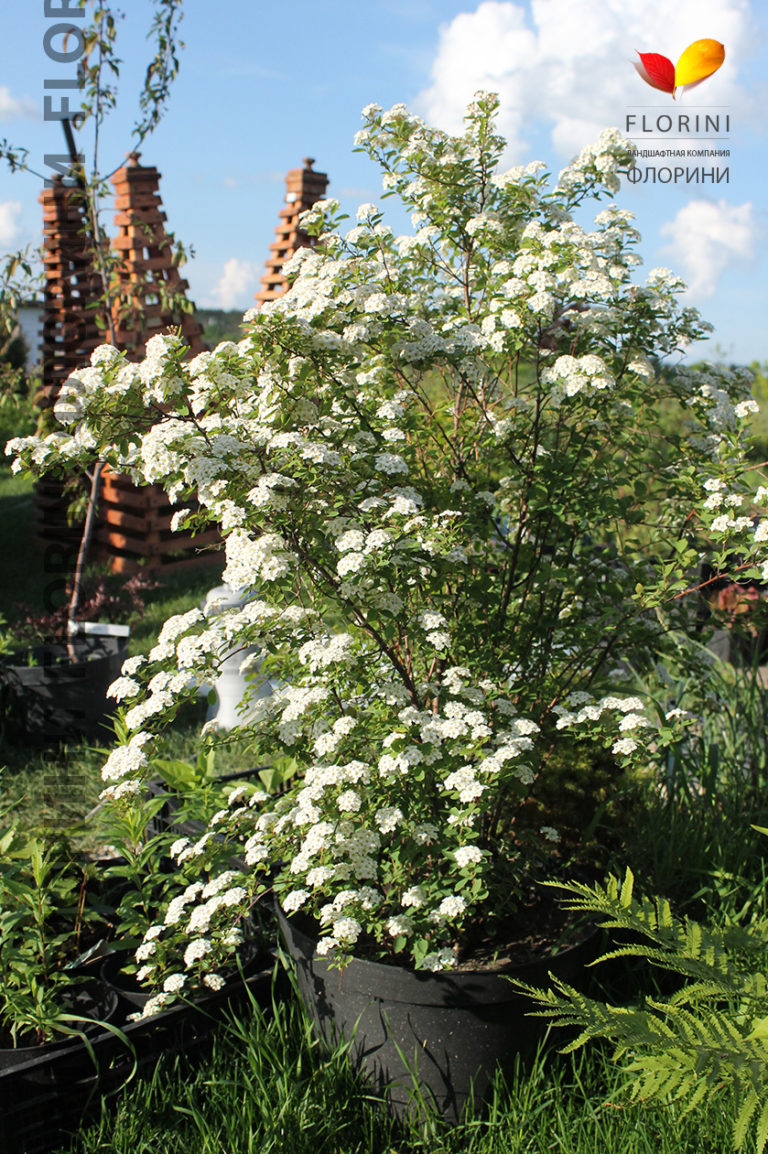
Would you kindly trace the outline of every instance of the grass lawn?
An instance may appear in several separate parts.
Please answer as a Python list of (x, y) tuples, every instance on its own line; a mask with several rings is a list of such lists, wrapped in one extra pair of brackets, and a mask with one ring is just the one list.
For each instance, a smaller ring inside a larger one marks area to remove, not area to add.
[(60, 1154), (259, 1154), (567, 1154), (722, 1154), (731, 1148), (732, 1107), (729, 1100), (714, 1100), (683, 1118), (681, 1111), (635, 1104), (622, 1090), (624, 1080), (606, 1053), (595, 1049), (566, 1058), (552, 1051), (519, 1074), (509, 1087), (497, 1082), (490, 1105), (451, 1130), (438, 1122), (402, 1128), (350, 1072), (342, 1050), (330, 1056), (313, 1036), (311, 1027), (297, 1002), (288, 1000), (269, 1013), (257, 1010), (219, 1031), (211, 1058), (194, 1070), (180, 1057), (161, 1061), (152, 1078), (129, 1087), (99, 1120), (82, 1131)]

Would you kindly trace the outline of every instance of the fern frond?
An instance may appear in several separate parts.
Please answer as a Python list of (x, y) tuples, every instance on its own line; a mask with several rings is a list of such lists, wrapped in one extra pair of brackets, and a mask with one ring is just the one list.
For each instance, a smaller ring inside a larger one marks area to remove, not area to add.
[(762, 1154), (768, 1140), (768, 1101), (766, 1101), (762, 1108), (757, 1124), (756, 1137), (756, 1144), (757, 1154)]
[(760, 1104), (758, 1096), (754, 1089), (750, 1089), (740, 1108), (734, 1127), (734, 1147), (739, 1150), (744, 1143), (750, 1123)]

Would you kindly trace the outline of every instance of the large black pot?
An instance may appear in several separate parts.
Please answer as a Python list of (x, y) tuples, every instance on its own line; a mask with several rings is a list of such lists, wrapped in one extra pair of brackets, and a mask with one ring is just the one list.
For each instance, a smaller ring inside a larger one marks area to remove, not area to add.
[(32, 649), (26, 654), (15, 654), (0, 660), (0, 685), (2, 689), (6, 735), (38, 744), (104, 737), (106, 725), (116, 709), (116, 703), (106, 697), (108, 686), (118, 678), (127, 652), (127, 638), (108, 636), (90, 636), (72, 639), (74, 661), (66, 644), (44, 645)]
[(487, 1093), (497, 1069), (510, 1076), (518, 1059), (532, 1056), (547, 1030), (540, 1020), (526, 1016), (532, 1004), (514, 990), (509, 977), (545, 987), (549, 972), (577, 986), (586, 964), (596, 958), (598, 934), (589, 934), (584, 941), (553, 956), (510, 967), (501, 972), (447, 971), (432, 973), (354, 959), (342, 970), (315, 953), (317, 941), (304, 923), (301, 927), (278, 911), (281, 932), (296, 969), (299, 990), (322, 1038), (331, 1045), (335, 1038), (349, 1042), (351, 1062), (388, 1100), (397, 1117), (422, 1115), (421, 1101), (435, 1107), (448, 1121), (458, 1121), (470, 1099), (480, 1102)]

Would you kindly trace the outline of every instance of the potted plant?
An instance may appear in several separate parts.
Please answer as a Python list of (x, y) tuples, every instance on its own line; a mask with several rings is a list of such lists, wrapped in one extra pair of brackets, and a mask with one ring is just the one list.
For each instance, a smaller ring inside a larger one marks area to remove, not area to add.
[[(594, 199), (615, 194), (629, 153), (618, 133), (610, 130), (565, 169), (552, 189), (539, 164), (499, 172), (504, 142), (493, 129), (497, 99), (481, 93), (468, 110), (464, 135), (451, 138), (398, 107), (368, 107), (358, 143), (383, 166), (386, 193), (398, 194), (411, 214), (414, 233), (396, 237), (370, 203), (346, 233), (334, 201), (320, 202), (303, 221), (319, 244), (294, 256), (290, 292), (248, 318), (249, 336), (184, 363), (182, 343), (173, 336), (154, 337), (130, 387), (111, 389), (123, 361), (97, 351), (92, 370), (66, 382), (55, 410), (65, 429), (50, 440), (18, 439), (11, 448), (28, 468), (47, 468), (65, 455), (85, 462), (94, 452), (143, 481), (162, 483), (178, 502), (189, 495), (226, 536), (226, 581), (256, 596), (209, 618), (196, 609), (167, 622), (146, 661), (134, 660), (113, 690), (125, 701), (126, 745), (142, 744), (141, 759), (126, 755), (109, 799), (129, 807), (148, 776), (146, 752), (195, 677), (209, 679), (234, 643), (264, 654), (242, 726), (206, 742), (248, 733), (260, 760), (289, 755), (303, 768), (286, 793), (234, 818), (249, 866), (271, 865), (282, 909), (292, 944), (321, 1013), (352, 980), (352, 958), (404, 968), (423, 990), (431, 971), (442, 973), (448, 1014), (433, 1040), (393, 1039), (407, 1065), (439, 1070), (429, 1092), (456, 1113), (488, 1056), (467, 1060), (468, 1084), (452, 1086), (450, 1069), (468, 1033), (454, 1034), (456, 977), (518, 955), (516, 943), (543, 938), (545, 955), (562, 937), (533, 899), (536, 878), (561, 872), (567, 857), (556, 800), (546, 788), (552, 769), (594, 757), (618, 776), (624, 764), (667, 739), (669, 725), (653, 735), (631, 673), (663, 657), (666, 629), (694, 617), (701, 553), (722, 573), (737, 554), (746, 579), (763, 571), (766, 533), (752, 519), (767, 493), (750, 486), (742, 450), (750, 409), (749, 376), (720, 366), (666, 369), (660, 361), (707, 331), (696, 312), (680, 304), (681, 281), (663, 268), (634, 283), (637, 235), (629, 214), (612, 204), (598, 212), (591, 232), (573, 219)], [(377, 971), (364, 998), (381, 1031), (388, 1034)], [(476, 1017), (486, 1025), (500, 1015), (494, 1002)], [(230, 828), (226, 811), (216, 816), (215, 832)], [(258, 695), (264, 677), (276, 687), (271, 697)]]
[[(0, 692), (2, 696), (3, 730), (6, 739), (39, 743), (88, 737), (104, 737), (105, 728), (115, 714), (116, 706), (106, 692), (119, 674), (126, 656), (131, 621), (144, 611), (146, 593), (156, 586), (140, 573), (118, 585), (100, 574), (83, 574), (70, 584), (70, 599), (52, 612), (41, 614), (25, 604), (17, 605), (17, 622), (12, 630), (5, 625), (0, 663)], [(79, 591), (75, 612), (71, 593), (75, 586)]]
[(81, 1033), (88, 1020), (112, 1016), (117, 1000), (98, 982), (97, 975), (84, 973), (77, 965), (106, 928), (86, 901), (86, 874), (75, 865), (62, 846), (44, 846), (39, 838), (24, 833), (12, 825), (4, 827), (0, 841), (0, 1072), (30, 1061), (52, 1044), (65, 1045)]
[[(140, 792), (129, 789), (130, 805), (121, 804), (128, 765), (134, 775), (147, 763), (141, 735), (113, 749), (102, 773), (112, 784), (102, 793), (101, 833), (116, 857), (105, 876), (120, 889), (115, 912), (116, 932), (101, 974), (131, 1008), (130, 1018), (149, 1018), (181, 1002), (195, 1003), (223, 990), (231, 978), (230, 992), (241, 992), (240, 970), (272, 969), (256, 905), (264, 890), (261, 877), (233, 855), (243, 844), (237, 832), (250, 803), (261, 803), (267, 795), (250, 784), (220, 781), (212, 776), (212, 758), (200, 758), (198, 765), (160, 759), (152, 763), (152, 771), (163, 768), (177, 791), (186, 784), (189, 810), (184, 811), (186, 834), (158, 819), (170, 798), (156, 788)], [(219, 833), (217, 828), (224, 815), (228, 820)]]

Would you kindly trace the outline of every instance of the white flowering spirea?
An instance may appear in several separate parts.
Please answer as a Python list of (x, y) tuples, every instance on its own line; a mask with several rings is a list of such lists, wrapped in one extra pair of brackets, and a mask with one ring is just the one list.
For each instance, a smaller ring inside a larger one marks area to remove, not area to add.
[(619, 133), (608, 130), (550, 185), (540, 164), (498, 172), (504, 142), (494, 132), (495, 97), (478, 95), (459, 138), (430, 128), (403, 107), (366, 109), (357, 143), (382, 165), (386, 195), (398, 195), (412, 216), (413, 232), (394, 236), (375, 205), (363, 205), (348, 231), (333, 201), (319, 202), (303, 222), (319, 241), (292, 258), (290, 292), (247, 317), (247, 336), (188, 361), (178, 338), (153, 336), (138, 366), (105, 345), (63, 386), (56, 407), (62, 431), (13, 443), (20, 462), (33, 470), (103, 458), (141, 482), (160, 482), (175, 501), (198, 500), (197, 520), (219, 523), (226, 537), (226, 581), (253, 590), (253, 600), (208, 618), (196, 611), (168, 621), (147, 663), (131, 665), (114, 690), (126, 702), (130, 750), (109, 762), (110, 796), (128, 806), (150, 750), (137, 735), (157, 733), (190, 687), (190, 673), (210, 671), (233, 646), (260, 647), (278, 692), (253, 701), (245, 724), (264, 756), (286, 751), (306, 769), (295, 788), (254, 816), (245, 854), (254, 868), (269, 859), (287, 862), (276, 883), (286, 911), (310, 911), (321, 924), (323, 949), (342, 956), (365, 943), (440, 968), (456, 960), (456, 945), (491, 903), (510, 902), (536, 843), (544, 855), (558, 840), (551, 824), (523, 833), (518, 818), (557, 744), (585, 740), (611, 748), (618, 764), (648, 744), (641, 703), (622, 695), (619, 670), (648, 661), (663, 645), (665, 625), (694, 601), (698, 561), (706, 553), (718, 569), (737, 556), (745, 576), (762, 572), (766, 535), (759, 520), (766, 493), (749, 490), (741, 452), (750, 407), (747, 377), (723, 367), (665, 369), (662, 362), (706, 331), (696, 312), (680, 304), (681, 281), (662, 268), (638, 282), (633, 217), (610, 202), (586, 226), (588, 204), (615, 194), (629, 157)]

